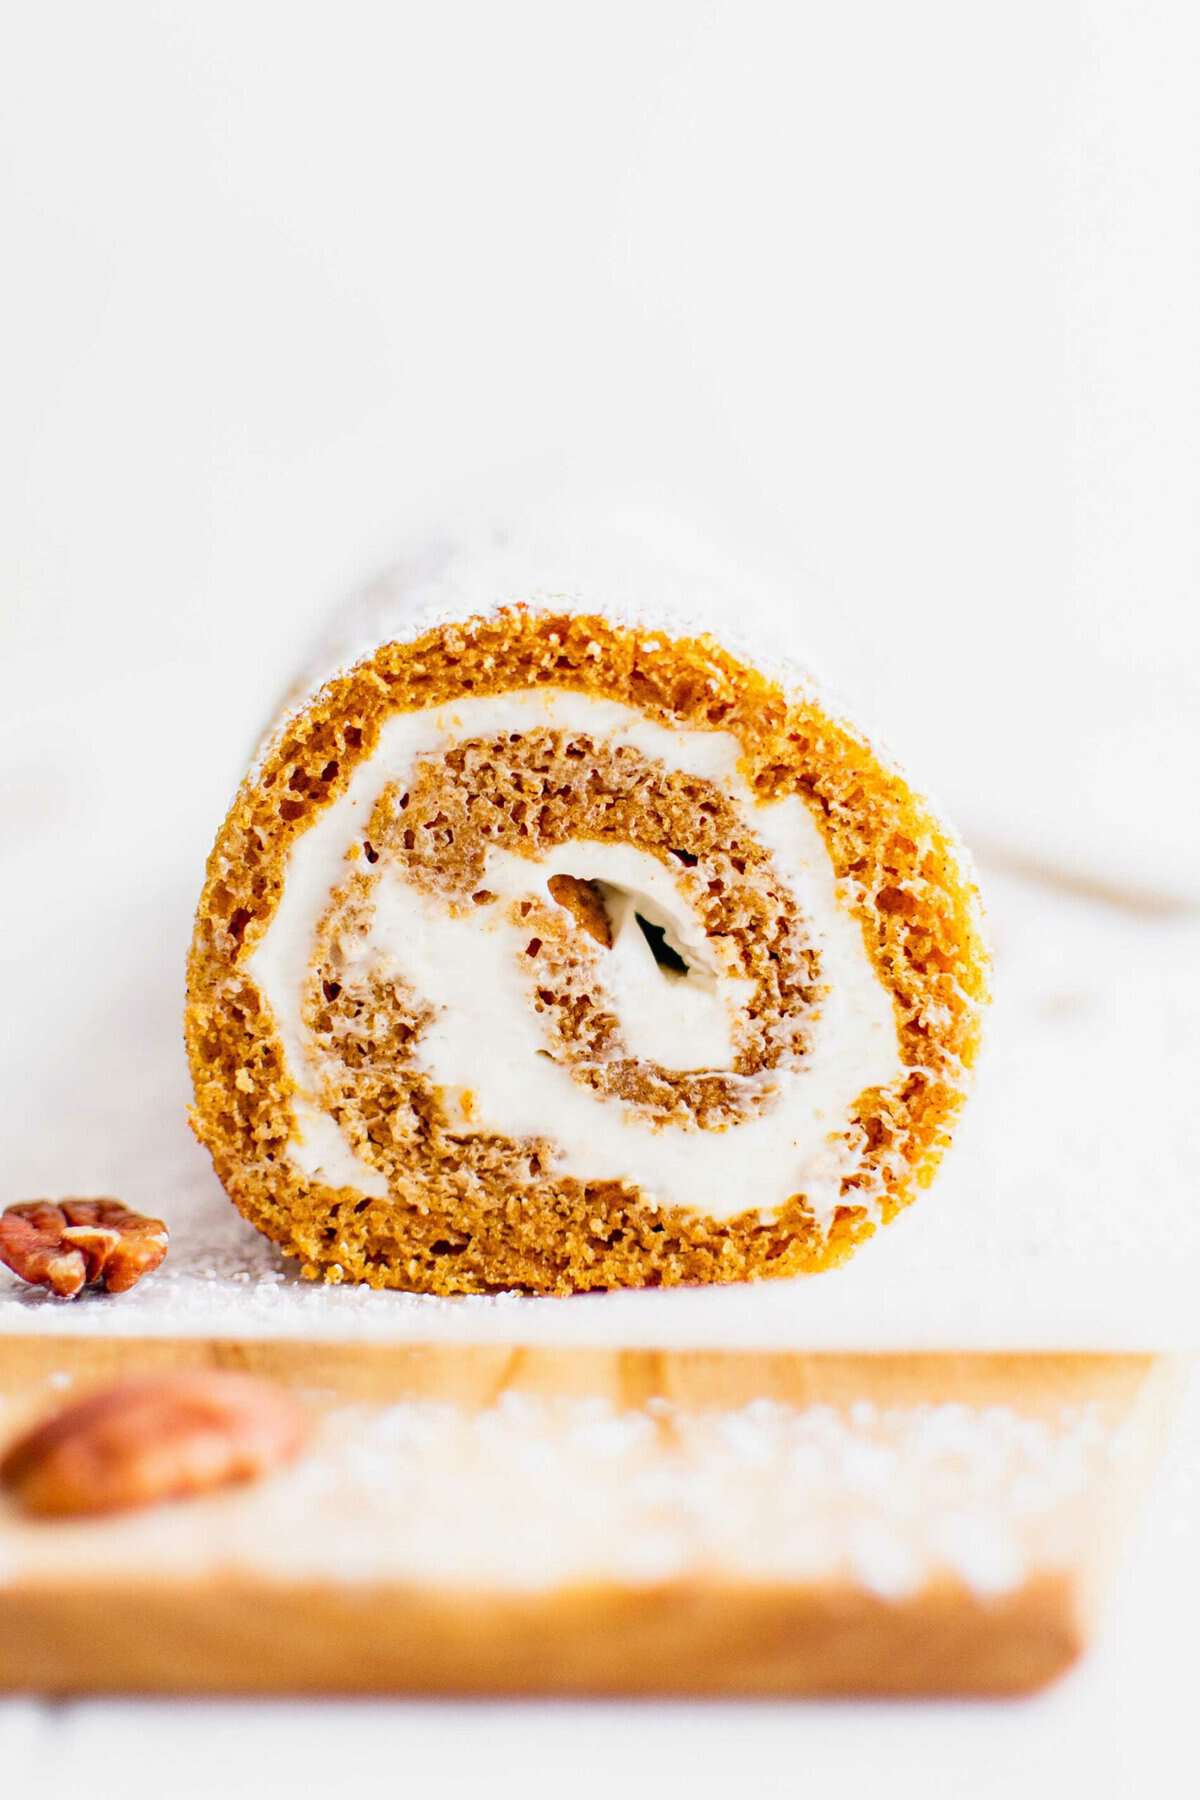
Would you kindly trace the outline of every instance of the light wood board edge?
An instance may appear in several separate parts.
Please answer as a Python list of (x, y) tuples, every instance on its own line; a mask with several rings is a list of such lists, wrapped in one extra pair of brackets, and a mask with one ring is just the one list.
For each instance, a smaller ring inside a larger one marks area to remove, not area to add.
[(867, 1397), (878, 1406), (955, 1401), (1012, 1406), (1035, 1415), (1100, 1400), (1136, 1440), (1095, 1505), (1092, 1531), (1075, 1567), (1036, 1574), (1016, 1590), (991, 1600), (948, 1582), (892, 1603), (845, 1582), (758, 1585), (691, 1578), (657, 1587), (592, 1586), (538, 1593), (430, 1591), (386, 1583), (288, 1583), (239, 1577), (138, 1585), (29, 1583), (0, 1587), (0, 1685), (12, 1691), (68, 1693), (356, 1693), (788, 1695), (998, 1695), (1032, 1692), (1069, 1669), (1088, 1643), (1105, 1574), (1178, 1386), (1178, 1363), (1144, 1354), (914, 1354), (548, 1349), (517, 1346), (397, 1345), (218, 1339), (96, 1339), (0, 1338), (0, 1387), (35, 1390), (40, 1411), (50, 1372), (71, 1374), (73, 1392), (135, 1373), (198, 1367), (242, 1368), (299, 1386), (313, 1400), (391, 1401), (420, 1395), (483, 1408), (509, 1388), (538, 1394), (601, 1395), (624, 1407), (661, 1395), (683, 1406), (735, 1406), (763, 1396), (795, 1404), (849, 1404)]

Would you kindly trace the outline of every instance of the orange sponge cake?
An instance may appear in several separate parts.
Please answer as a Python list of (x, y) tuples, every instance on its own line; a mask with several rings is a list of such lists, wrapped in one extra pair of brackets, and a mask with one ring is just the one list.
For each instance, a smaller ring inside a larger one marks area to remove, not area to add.
[(190, 960), (186, 1034), (195, 1087), (194, 1123), (234, 1204), (313, 1276), (449, 1294), (515, 1288), (544, 1293), (796, 1274), (836, 1264), (927, 1184), (947, 1142), (976, 1056), (988, 974), (974, 886), (952, 839), (906, 783), (796, 670), (725, 648), (718, 637), (619, 584), (615, 600), (521, 577), (502, 556), (412, 583), (417, 598), (296, 697), (237, 796), (210, 856)]

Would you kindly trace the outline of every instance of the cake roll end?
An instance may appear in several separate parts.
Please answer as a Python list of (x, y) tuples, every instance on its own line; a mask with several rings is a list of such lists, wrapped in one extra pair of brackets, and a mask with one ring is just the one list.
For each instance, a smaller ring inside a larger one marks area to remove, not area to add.
[(543, 604), (510, 604), (380, 645), (292, 709), (243, 784), (210, 855), (189, 962), (186, 1039), (195, 1088), (193, 1124), (234, 1204), (311, 1277), (446, 1294), (517, 1289), (544, 1294), (796, 1275), (836, 1265), (927, 1185), (948, 1142), (977, 1056), (989, 978), (977, 888), (959, 846), (901, 775), (807, 686), (789, 689), (704, 635), (681, 636)]

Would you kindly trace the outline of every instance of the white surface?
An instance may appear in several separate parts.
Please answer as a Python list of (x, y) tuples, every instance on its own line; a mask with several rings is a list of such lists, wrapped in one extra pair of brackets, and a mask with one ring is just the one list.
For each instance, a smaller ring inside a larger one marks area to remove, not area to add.
[[(940, 1188), (843, 1274), (795, 1289), (673, 1298), (670, 1333), (791, 1338), (1013, 1334), (1040, 1341), (1188, 1333), (1194, 1292), (1195, 926), (1182, 909), (1200, 894), (1196, 829), (1200, 367), (1196, 185), (1200, 67), (1193, 9), (1170, 4), (829, 6), (613, 4), (602, 15), (571, 7), (60, 4), (0, 19), (3, 244), (0, 616), (5, 1200), (29, 1192), (109, 1186), (177, 1221), (170, 1274), (121, 1307), (127, 1329), (244, 1320), (238, 1296), (272, 1259), (231, 1216), (181, 1129), (180, 960), (204, 849), (292, 654), (325, 606), (375, 570), (445, 488), (535, 478), (673, 503), (792, 578), (804, 640), (951, 804), (969, 838), (1016, 868), (1058, 864), (1079, 882), (1077, 897), (990, 876), (1001, 977), (990, 1073)], [(691, 1790), (890, 1792), (1190, 1794), (1193, 1661), (1179, 1644), (1197, 1588), (1194, 1486), (1187, 1505), (1146, 1539), (1107, 1647), (1066, 1686), (1029, 1706), (954, 1708), (5, 1707), (0, 1759), (8, 1785), (63, 1796), (171, 1792), (414, 1791), (424, 1786), (479, 1792)], [(253, 1288), (252, 1310), (305, 1329), (449, 1330), (442, 1307), (305, 1290)], [(653, 1296), (542, 1312), (501, 1302), (470, 1314), (478, 1330), (657, 1331)], [(9, 1294), (10, 1325), (55, 1328), (66, 1315)]]

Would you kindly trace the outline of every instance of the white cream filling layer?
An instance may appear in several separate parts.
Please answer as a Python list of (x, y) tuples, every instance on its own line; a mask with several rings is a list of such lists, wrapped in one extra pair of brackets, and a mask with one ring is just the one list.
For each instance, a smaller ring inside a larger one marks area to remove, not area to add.
[[(377, 904), (375, 944), (405, 943), (405, 970), (414, 961), (409, 946), (445, 921), (452, 929), (430, 953), (415, 951), (436, 992), (445, 987), (446, 975), (437, 958), (477, 958), (477, 970), (486, 992), (501, 968), (517, 978), (507, 985), (506, 1001), (523, 995), (522, 1010), (527, 1010), (536, 972), (521, 959), (532, 930), (511, 920), (511, 903), (536, 893), (545, 904), (548, 881), (563, 873), (603, 885), (612, 933), (612, 946), (602, 957), (603, 981), (630, 1053), (675, 1070), (728, 1069), (733, 1061), (735, 1016), (753, 993), (753, 983), (719, 969), (704, 930), (667, 869), (653, 856), (625, 843), (573, 839), (534, 861), (493, 846), (487, 858), (482, 884), (500, 903), (458, 918), (388, 870)], [(661, 928), (692, 971), (685, 977), (662, 970), (637, 920), (639, 915)], [(463, 1005), (470, 1013), (472, 989), (459, 988)], [(418, 991), (430, 997), (423, 980)]]
[[(775, 1102), (722, 1132), (654, 1125), (646, 1116), (577, 1082), (547, 1055), (548, 1036), (519, 950), (530, 934), (509, 921), (510, 901), (528, 894), (545, 902), (549, 876), (562, 872), (604, 883), (615, 930), (604, 980), (631, 1052), (679, 1069), (730, 1067), (733, 1023), (750, 985), (721, 967), (675, 877), (657, 859), (626, 845), (578, 839), (536, 862), (493, 848), (484, 881), (498, 902), (458, 914), (381, 864), (372, 929), (356, 950), (409, 982), (435, 1014), (415, 1043), (415, 1064), (444, 1090), (455, 1128), (550, 1140), (560, 1175), (635, 1183), (650, 1204), (684, 1207), (721, 1221), (749, 1208), (766, 1214), (800, 1192), (823, 1223), (830, 1221), (858, 1153), (845, 1140), (850, 1108), (864, 1088), (891, 1085), (903, 1071), (892, 999), (870, 961), (860, 925), (836, 881), (820, 831), (798, 797), (761, 804), (736, 768), (741, 748), (732, 733), (665, 729), (630, 707), (566, 690), (524, 690), (392, 717), (342, 797), (324, 809), (291, 849), (280, 905), (249, 960), (249, 972), (272, 1010), (296, 1095), (290, 1157), (307, 1176), (375, 1196), (387, 1193), (383, 1177), (358, 1157), (320, 1101), (320, 1076), (308, 1053), (301, 1009), (317, 928), (385, 785), (406, 782), (416, 760), (465, 739), (544, 728), (586, 735), (613, 748), (632, 745), (648, 758), (708, 779), (723, 790), (770, 853), (820, 953), (824, 988), (803, 1067), (774, 1071)], [(688, 977), (669, 976), (655, 960), (633, 913), (661, 926), (690, 967)]]

